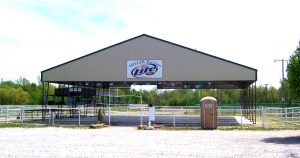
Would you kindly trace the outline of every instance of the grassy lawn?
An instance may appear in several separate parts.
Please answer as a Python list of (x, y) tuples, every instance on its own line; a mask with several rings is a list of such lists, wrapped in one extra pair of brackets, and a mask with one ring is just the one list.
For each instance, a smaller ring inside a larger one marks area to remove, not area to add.
[(39, 128), (52, 127), (65, 128), (80, 129), (89, 129), (89, 126), (74, 126), (58, 125), (51, 126), (40, 124), (29, 124), (13, 123), (0, 123), (0, 128)]
[(29, 124), (13, 123), (0, 123), (0, 128), (37, 128), (48, 127), (47, 125), (35, 124)]
[(287, 127), (281, 126), (283, 127), (277, 126), (266, 126), (265, 128), (260, 125), (259, 126), (255, 125), (248, 125), (246, 126), (226, 126), (218, 127), (218, 130), (225, 130), (223, 131), (230, 130), (245, 130), (260, 131), (264, 131), (281, 130), (300, 130), (300, 126), (285, 126)]
[[(264, 128), (259, 126), (253, 125), (250, 125), (246, 126), (220, 126), (216, 129), (215, 130), (227, 131), (234, 130), (243, 130), (260, 131), (266, 131), (283, 130), (300, 130), (300, 126), (296, 126), (278, 127), (268, 127)], [(157, 130), (179, 131), (190, 130), (208, 130), (206, 129), (202, 129), (199, 127), (174, 127), (176, 128), (170, 127), (164, 127)]]
[[(262, 124), (253, 124), (253, 125), (233, 126), (219, 126), (216, 130), (226, 131), (231, 130), (243, 130), (262, 131), (282, 130), (300, 130), (300, 126), (292, 125), (281, 126), (275, 125), (268, 125), (264, 128), (260, 125)], [(0, 128), (40, 128), (53, 127), (62, 128), (81, 129), (89, 129), (89, 126), (75, 126), (57, 125), (51, 126), (39, 124), (30, 124), (10, 123), (0, 123)], [(160, 130), (176, 131), (189, 130), (205, 130), (207, 129), (202, 129), (199, 127), (174, 127), (176, 128), (170, 127), (164, 127), (156, 130)]]

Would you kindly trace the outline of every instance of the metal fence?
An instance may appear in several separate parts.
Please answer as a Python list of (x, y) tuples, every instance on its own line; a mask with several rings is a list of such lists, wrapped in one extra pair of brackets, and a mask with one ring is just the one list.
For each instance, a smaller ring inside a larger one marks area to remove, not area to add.
[[(50, 107), (46, 108), (42, 108), (42, 106), (0, 106), (0, 123), (5, 123), (9, 122), (25, 124), (35, 124), (58, 125), (88, 125), (97, 122), (97, 118), (99, 107), (86, 107), (80, 106), (76, 108), (69, 107), (59, 108)], [(218, 126), (241, 126), (250, 125), (262, 127), (277, 127), (300, 126), (300, 107), (287, 108), (269, 107), (263, 107), (256, 110), (257, 117), (257, 121), (255, 125), (244, 116), (244, 111), (239, 108), (225, 108), (223, 107), (218, 109)], [(184, 106), (180, 107), (156, 106), (155, 117), (155, 124), (159, 124), (172, 127), (200, 127), (200, 108), (195, 106), (191, 107)], [(121, 106), (114, 105), (102, 109), (104, 122), (108, 125), (123, 126), (135, 126), (148, 123), (148, 108), (145, 106), (142, 107), (138, 106)]]
[(260, 112), (261, 126), (266, 127), (276, 127), (281, 126), (279, 127), (290, 126), (300, 126), (300, 107), (281, 108), (275, 107), (262, 107), (260, 110)]

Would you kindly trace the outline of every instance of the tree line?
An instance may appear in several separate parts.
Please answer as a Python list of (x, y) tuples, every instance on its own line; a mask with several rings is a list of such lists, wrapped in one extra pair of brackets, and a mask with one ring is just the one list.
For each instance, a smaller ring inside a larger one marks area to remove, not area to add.
[[(160, 90), (154, 89), (150, 91), (136, 91), (130, 92), (138, 96), (141, 95), (143, 99), (143, 103), (148, 104), (150, 103), (155, 105), (164, 106), (194, 106), (198, 104), (203, 97), (207, 96), (211, 96), (217, 99), (219, 104), (231, 104), (231, 105), (240, 103), (241, 95), (242, 90), (238, 89), (224, 89), (220, 90), (214, 89), (198, 89), (190, 90), (186, 89), (164, 90)], [(270, 104), (276, 104), (281, 103), (281, 88), (269, 87), (263, 86), (265, 85), (261, 85), (256, 87), (256, 99), (257, 103)], [(139, 103), (139, 98), (132, 98), (126, 102), (134, 103)], [(297, 101), (290, 98), (287, 100), (291, 103)]]
[[(162, 90), (154, 89), (149, 91), (143, 90), (144, 91), (139, 91), (127, 89), (118, 89), (118, 95), (131, 95), (142, 96), (144, 104), (150, 104), (165, 106), (193, 106), (199, 103), (200, 99), (206, 96), (210, 96), (214, 97), (218, 99), (220, 104), (230, 104), (239, 103), (241, 97), (239, 89), (225, 89), (221, 90), (211, 89), (198, 89), (192, 90), (184, 89), (166, 90)], [(20, 78), (15, 81), (1, 81), (0, 86), (0, 105), (42, 105), (42, 83), (33, 83), (25, 78)], [(261, 85), (256, 88), (257, 103), (281, 103), (281, 88), (278, 89), (274, 87), (268, 87)], [(127, 98), (126, 103), (140, 103), (139, 98)], [(49, 94), (53, 94), (54, 90), (58, 86), (50, 85)], [(292, 102), (300, 100), (298, 98), (288, 97), (288, 101)], [(113, 91), (117, 91), (114, 88)]]
[[(12, 81), (4, 81), (2, 80), (0, 84), (0, 105), (41, 105), (42, 103), (42, 85), (41, 83), (35, 84), (37, 83), (32, 83), (28, 80), (25, 78), (20, 77), (18, 80)], [(51, 85), (53, 86), (50, 86), (50, 91), (54, 92), (55, 86)]]

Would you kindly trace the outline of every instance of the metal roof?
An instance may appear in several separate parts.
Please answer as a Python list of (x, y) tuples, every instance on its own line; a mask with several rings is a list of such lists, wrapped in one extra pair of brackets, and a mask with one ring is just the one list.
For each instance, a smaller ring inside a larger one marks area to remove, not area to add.
[[(60, 83), (100, 86), (129, 86), (133, 84), (142, 84), (158, 85), (158, 88), (242, 88), (246, 88), (257, 80), (257, 70), (253, 68), (224, 59), (202, 52), (151, 36), (144, 34), (130, 39), (105, 48), (75, 59), (48, 69), (41, 72), (41, 80), (45, 82)], [(148, 68), (144, 71), (150, 70), (153, 71), (159, 69), (161, 74), (157, 77), (150, 78), (146, 77), (128, 77), (128, 67), (130, 62), (135, 65), (145, 61), (157, 62), (160, 67)]]

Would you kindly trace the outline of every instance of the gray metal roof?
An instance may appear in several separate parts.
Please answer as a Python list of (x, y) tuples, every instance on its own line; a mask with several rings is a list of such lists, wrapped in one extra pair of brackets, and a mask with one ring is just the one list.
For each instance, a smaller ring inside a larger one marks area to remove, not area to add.
[[(198, 88), (244, 88), (250, 85), (257, 80), (257, 70), (237, 63), (214, 56), (192, 49), (144, 34), (125, 41), (97, 51), (79, 58), (67, 62), (43, 71), (41, 73), (41, 80), (45, 82), (64, 83), (68, 83), (69, 84), (77, 82), (83, 83), (88, 82), (96, 84), (107, 83), (111, 85), (117, 85), (121, 86), (133, 84), (159, 84), (172, 82), (181, 83), (181, 85), (189, 85), (194, 87), (198, 84)], [(127, 62), (134, 60), (158, 60), (162, 62), (162, 75), (158, 78), (128, 78), (127, 73)]]

